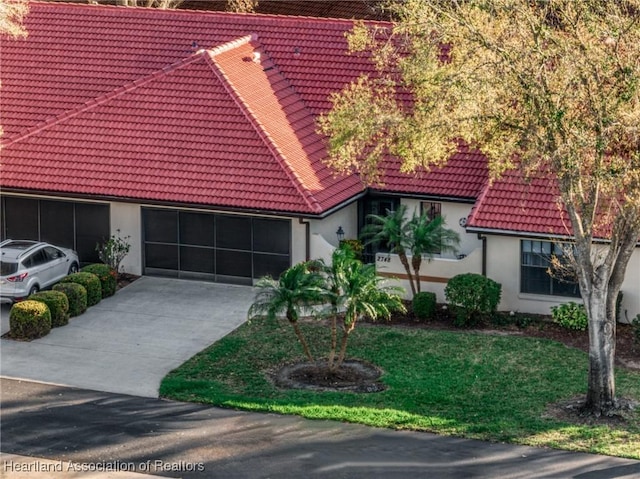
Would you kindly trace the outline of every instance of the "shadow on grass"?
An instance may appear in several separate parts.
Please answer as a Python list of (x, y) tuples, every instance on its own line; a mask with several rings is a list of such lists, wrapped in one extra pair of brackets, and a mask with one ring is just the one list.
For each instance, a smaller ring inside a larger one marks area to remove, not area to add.
[[(440, 434), (551, 447), (640, 458), (640, 420), (637, 415), (619, 428), (578, 426), (543, 416), (548, 404), (585, 394), (587, 359), (585, 354), (555, 342), (541, 339), (436, 331), (367, 327), (356, 330), (350, 344), (350, 356), (366, 360), (382, 368), (387, 391), (373, 394), (365, 394), (279, 390), (269, 381), (267, 372), (300, 356), (288, 329), (268, 322), (254, 322), (240, 328), (231, 335), (196, 356), (166, 377), (161, 386), (161, 394), (176, 399), (250, 410), (294, 414), (313, 419), (330, 419), (388, 428), (436, 432)], [(640, 373), (622, 371), (619, 392), (626, 396), (640, 398)], [(327, 330), (319, 325), (307, 324), (304, 330), (312, 344), (318, 345), (316, 354), (327, 351)]]
[(290, 478), (333, 477), (400, 478), (421, 476), (442, 478), (545, 477), (616, 477), (612, 474), (640, 474), (640, 463), (608, 457), (498, 444), (420, 433), (391, 431), (326, 421), (309, 421), (292, 416), (254, 414), (170, 401), (95, 392), (2, 379), (2, 452), (86, 464), (110, 462), (148, 464), (157, 468), (145, 471), (162, 476), (195, 479), (218, 477), (243, 478), (284, 477)]

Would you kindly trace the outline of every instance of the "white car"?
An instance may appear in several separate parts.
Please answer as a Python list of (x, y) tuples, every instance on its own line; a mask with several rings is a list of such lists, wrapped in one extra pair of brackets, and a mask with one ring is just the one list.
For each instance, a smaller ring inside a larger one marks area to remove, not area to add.
[(29, 295), (51, 286), (68, 274), (77, 272), (79, 267), (79, 261), (77, 253), (70, 249), (55, 246), (47, 243), (25, 240), (6, 240), (0, 243), (0, 303), (13, 303), (27, 298)]

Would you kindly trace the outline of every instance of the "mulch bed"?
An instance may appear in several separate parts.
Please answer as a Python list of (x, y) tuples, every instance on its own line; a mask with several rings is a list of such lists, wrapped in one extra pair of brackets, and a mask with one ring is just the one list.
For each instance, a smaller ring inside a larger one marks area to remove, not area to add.
[(117, 290), (121, 289), (127, 286), (132, 283), (140, 277), (140, 276), (127, 273), (120, 273), (118, 276), (117, 286)]
[(378, 381), (383, 372), (376, 366), (362, 360), (347, 360), (334, 372), (329, 371), (327, 361), (318, 361), (314, 363), (302, 362), (284, 365), (272, 375), (272, 379), (278, 387), (286, 389), (304, 389), (320, 391), (347, 391), (361, 393), (379, 392), (385, 390), (385, 385)]

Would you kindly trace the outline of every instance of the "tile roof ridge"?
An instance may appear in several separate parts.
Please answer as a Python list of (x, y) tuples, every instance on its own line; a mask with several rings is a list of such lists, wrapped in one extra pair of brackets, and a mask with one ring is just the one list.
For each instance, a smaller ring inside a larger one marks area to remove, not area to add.
[(469, 226), (472, 226), (478, 212), (481, 208), (484, 200), (488, 194), (493, 182), (489, 176), (484, 182), (480, 195), (478, 195), (468, 219)]
[[(250, 107), (244, 100), (216, 60), (216, 55), (253, 41), (257, 42), (258, 38), (258, 34), (251, 34), (208, 51), (207, 62), (214, 73), (221, 81), (224, 87), (229, 93), (241, 110), (261, 139), (277, 160), (305, 202), (314, 213), (321, 213), (323, 209), (319, 201), (304, 187), (304, 183), (298, 174), (293, 169), (287, 160), (286, 157), (270, 134), (261, 127), (261, 123)], [(274, 64), (273, 68), (280, 72)]]
[(66, 120), (77, 116), (122, 95), (143, 86), (156, 79), (164, 76), (184, 66), (195, 62), (201, 59), (205, 56), (205, 50), (201, 49), (187, 57), (138, 79), (126, 83), (118, 88), (87, 101), (76, 107), (49, 118), (18, 133), (5, 139), (4, 141), (0, 139), (0, 145), (6, 147), (23, 140), (60, 123)]
[(203, 15), (236, 17), (253, 18), (257, 19), (266, 18), (294, 22), (316, 22), (342, 24), (343, 23), (353, 23), (357, 21), (362, 21), (366, 24), (380, 24), (386, 26), (391, 26), (392, 22), (386, 20), (370, 19), (359, 19), (336, 17), (321, 17), (309, 15), (294, 15), (267, 13), (248, 13), (217, 10), (207, 10), (185, 9), (180, 8), (162, 9), (154, 7), (140, 6), (134, 7), (110, 4), (78, 3), (78, 0), (59, 0), (55, 1), (47, 0), (30, 0), (29, 2), (32, 7), (40, 8), (43, 7), (58, 9), (73, 8), (100, 11), (108, 11), (113, 12), (116, 8), (118, 12), (125, 11), (129, 11), (146, 13), (153, 12), (158, 15), (168, 15), (177, 14), (183, 16)]

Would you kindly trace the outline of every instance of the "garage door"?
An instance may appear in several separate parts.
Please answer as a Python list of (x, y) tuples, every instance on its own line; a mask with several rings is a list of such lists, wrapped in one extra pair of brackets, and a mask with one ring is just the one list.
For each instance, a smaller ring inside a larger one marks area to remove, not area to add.
[(233, 283), (252, 284), (252, 279), (268, 275), (275, 277), (290, 266), (291, 246), (291, 224), (289, 220), (223, 214), (149, 208), (143, 208), (144, 254), (145, 274), (155, 274)]
[(110, 237), (109, 204), (64, 201), (8, 196), (2, 196), (0, 205), (1, 217), (0, 239), (25, 239), (48, 242), (60, 246), (75, 249), (78, 253), (81, 263), (88, 263), (99, 262), (95, 246)]

